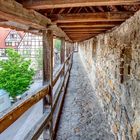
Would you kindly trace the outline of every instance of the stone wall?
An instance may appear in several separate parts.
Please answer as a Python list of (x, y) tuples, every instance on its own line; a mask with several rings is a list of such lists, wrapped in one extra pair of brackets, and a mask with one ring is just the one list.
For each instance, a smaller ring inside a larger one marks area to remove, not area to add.
[(83, 63), (88, 73), (88, 75), (92, 83), (96, 95), (98, 96), (107, 118), (111, 128), (112, 132), (114, 135), (116, 140), (140, 140), (140, 10), (136, 14), (118, 27), (107, 33), (99, 35), (96, 37), (86, 41), (79, 44), (79, 52)]

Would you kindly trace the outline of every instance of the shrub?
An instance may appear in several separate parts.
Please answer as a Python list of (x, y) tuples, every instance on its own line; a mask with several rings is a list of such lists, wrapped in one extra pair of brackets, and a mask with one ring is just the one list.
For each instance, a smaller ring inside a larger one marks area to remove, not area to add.
[(11, 49), (7, 49), (7, 53), (8, 59), (5, 61), (0, 60), (0, 89), (5, 89), (8, 93), (9, 91), (10, 96), (14, 98), (18, 95), (22, 94), (27, 90), (29, 86), (32, 82), (32, 79), (34, 75), (34, 70), (30, 68), (31, 61), (30, 60), (26, 60), (15, 51), (16, 50)]

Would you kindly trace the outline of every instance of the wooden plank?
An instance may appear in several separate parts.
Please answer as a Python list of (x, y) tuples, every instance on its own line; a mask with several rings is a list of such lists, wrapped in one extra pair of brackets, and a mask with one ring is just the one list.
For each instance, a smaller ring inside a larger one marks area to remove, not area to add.
[(31, 27), (39, 29), (46, 29), (46, 26), (49, 24), (51, 24), (51, 20), (47, 18), (39, 13), (32, 10), (28, 10), (24, 8), (23, 7), (22, 5), (18, 3), (13, 0), (9, 0), (3, 1), (5, 0), (0, 0), (0, 18), (4, 19), (5, 20), (14, 21)]
[(1, 19), (0, 17), (0, 22), (7, 22), (9, 20)]
[(64, 67), (64, 63), (60, 68), (60, 69), (56, 75), (54, 76), (53, 83), (53, 87), (55, 85), (61, 74)]
[[(49, 73), (50, 71), (50, 85), (51, 89), (50, 100), (51, 110), (52, 112), (53, 102), (53, 34), (52, 30), (48, 30), (47, 32), (47, 36), (48, 48), (50, 55), (49, 61), (50, 59), (49, 63), (50, 65), (49, 69), (50, 67)], [(50, 124), (50, 129), (49, 127), (50, 131), (50, 138), (53, 139), (53, 115), (51, 111)], [(46, 137), (45, 139), (47, 139)]]
[(25, 140), (37, 140), (40, 136), (46, 127), (47, 127), (50, 120), (51, 114), (51, 112), (48, 112), (46, 111), (38, 122), (33, 128), (31, 131), (28, 131), (30, 132), (26, 135)]
[(81, 38), (73, 39), (74, 42), (84, 42), (82, 41), (87, 40), (94, 37), (95, 36), (88, 36)]
[[(13, 27), (24, 30), (29, 31), (27, 30), (31, 27), (35, 29), (42, 30), (47, 30), (47, 27), (52, 24), (51, 20), (45, 16), (33, 10), (29, 10), (25, 8), (20, 4), (13, 0), (0, 0), (0, 19), (6, 20), (10, 21), (7, 23), (7, 22), (3, 24), (2, 22), (3, 27), (4, 26), (8, 26), (13, 28)], [(52, 29), (54, 32), (56, 36), (63, 37), (70, 41), (70, 40), (67, 36), (61, 29), (56, 26), (55, 25)]]
[(84, 14), (86, 13), (70, 14), (66, 14), (56, 15), (52, 15), (51, 18), (52, 20), (58, 23), (71, 23), (75, 22), (73, 23), (78, 22), (97, 22), (101, 21), (99, 22), (104, 21), (124, 21), (128, 18), (134, 14), (134, 12), (97, 12), (95, 13), (88, 13)]
[(82, 38), (82, 35), (81, 34), (85, 35), (90, 34), (95, 34), (93, 35), (98, 34), (103, 32), (76, 32), (78, 33), (67, 32), (68, 37), (69, 36), (74, 36), (72, 37), (76, 36), (81, 35)]
[(70, 0), (50, 0), (52, 1), (41, 0), (31, 1), (27, 0), (23, 2), (23, 3), (26, 8), (35, 9), (45, 9), (60, 8), (75, 7), (79, 7), (94, 6), (99, 6), (114, 5), (129, 5), (140, 4), (140, 1), (138, 0), (76, 0), (78, 1)]
[(44, 29), (43, 34), (43, 82), (44, 84), (48, 82), (50, 82), (50, 76), (51, 78), (50, 72), (51, 68), (50, 70), (50, 64), (51, 54), (51, 50), (49, 46), (47, 35), (46, 31)]
[(88, 35), (96, 35), (94, 33), (90, 34), (91, 33), (82, 34), (81, 36), (81, 33), (77, 33), (79, 34), (69, 34), (69, 37), (74, 37), (72, 38), (77, 37), (82, 37), (80, 38), (85, 37)]
[[(44, 84), (49, 83), (50, 85), (50, 93), (47, 99), (46, 100), (46, 96), (43, 100), (43, 109), (45, 113), (46, 110), (46, 105), (48, 105), (48, 103), (51, 107), (52, 110), (52, 98), (53, 82), (53, 34), (51, 30), (46, 31), (48, 32), (44, 31), (43, 32), (43, 82)], [(52, 137), (53, 133), (52, 129), (53, 125), (52, 112), (50, 115), (50, 122), (51, 122), (49, 127), (50, 131), (50, 137)], [(44, 134), (44, 139), (48, 139), (45, 136)]]
[(116, 21), (114, 22), (82, 22), (68, 23), (57, 23), (58, 26), (62, 28), (106, 28), (113, 27), (122, 23), (123, 22), (118, 21), (120, 22)]
[(66, 32), (78, 32), (82, 31), (80, 32), (84, 31), (82, 32), (86, 31), (90, 31), (88, 32), (96, 31), (94, 32), (99, 31), (103, 31), (108, 30), (108, 28), (104, 28), (94, 29), (90, 28), (88, 29), (84, 28), (86, 29), (82, 28), (81, 29), (79, 28), (80, 29), (74, 28), (75, 29), (71, 28), (66, 28), (68, 29), (62, 29)]
[[(46, 111), (39, 121), (34, 127), (27, 135), (25, 138), (27, 140), (34, 140), (38, 139), (41, 134), (48, 125), (51, 117), (51, 113), (55, 114), (55, 120), (54, 118), (55, 124), (54, 122), (53, 127), (54, 133), (55, 135), (56, 133), (56, 129), (54, 129), (54, 128), (58, 127), (57, 126), (56, 120), (59, 121), (59, 115), (58, 117), (57, 113), (60, 113), (61, 107), (63, 107), (58, 105), (63, 103), (62, 96), (63, 95), (65, 91), (62, 91), (63, 87), (65, 87), (64, 89), (66, 90), (66, 88), (68, 82), (68, 78), (71, 67), (71, 64), (70, 64), (67, 70), (65, 75), (64, 75), (63, 79), (60, 83), (60, 87), (59, 87), (57, 91), (56, 89), (57, 95), (55, 99), (54, 98), (53, 106), (51, 111), (53, 112), (50, 112), (50, 110)], [(70, 58), (71, 56), (72, 58), (72, 55), (71, 55), (66, 59), (65, 64)], [(60, 71), (62, 70), (61, 68)]]
[(27, 32), (38, 35), (42, 35), (40, 31), (38, 30), (30, 30), (30, 28), (28, 26), (14, 22), (8, 21), (6, 22), (0, 22), (0, 27), (7, 28), (9, 28), (13, 30), (22, 31)]
[(44, 86), (44, 87), (37, 91), (36, 90), (36, 94), (33, 94), (28, 96), (21, 100), (19, 104), (18, 104), (14, 107), (9, 110), (6, 111), (4, 115), (0, 117), (0, 133), (1, 133), (6, 129), (13, 123), (25, 112), (31, 107), (34, 105), (44, 97), (49, 94), (50, 88), (50, 86)]

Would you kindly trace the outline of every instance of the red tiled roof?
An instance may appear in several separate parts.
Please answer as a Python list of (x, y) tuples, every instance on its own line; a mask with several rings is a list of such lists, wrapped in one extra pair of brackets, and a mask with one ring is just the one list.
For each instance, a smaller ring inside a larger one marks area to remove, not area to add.
[[(11, 30), (10, 28), (4, 28), (0, 27), (0, 48), (6, 48), (5, 44), (5, 40)], [(23, 37), (25, 33), (21, 31), (17, 31), (21, 37)]]
[(5, 43), (5, 39), (10, 31), (10, 29), (8, 28), (4, 28), (0, 27), (0, 48), (6, 48)]

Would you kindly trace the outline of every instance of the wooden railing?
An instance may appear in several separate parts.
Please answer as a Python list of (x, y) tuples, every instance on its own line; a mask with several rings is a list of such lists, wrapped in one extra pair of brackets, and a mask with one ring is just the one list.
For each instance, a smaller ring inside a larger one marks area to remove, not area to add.
[[(60, 69), (53, 79), (53, 85), (54, 87), (60, 77), (61, 79), (59, 85), (55, 93), (55, 96), (52, 98), (54, 98), (52, 108), (46, 110), (42, 117), (34, 127), (28, 134), (26, 137), (26, 140), (36, 140), (40, 136), (44, 129), (46, 129), (47, 126), (51, 118), (51, 113), (53, 116), (53, 136), (55, 136), (58, 125), (57, 125), (59, 120), (62, 107), (65, 95), (67, 85), (70, 74), (70, 71), (72, 66), (73, 52), (72, 52), (62, 65), (60, 68)], [(52, 93), (50, 85), (49, 84), (44, 86), (41, 89), (32, 94), (27, 96), (21, 100), (19, 101), (21, 102), (17, 103), (3, 114), (0, 118), (0, 133), (1, 133), (17, 120), (21, 115), (42, 99), (48, 95)]]

